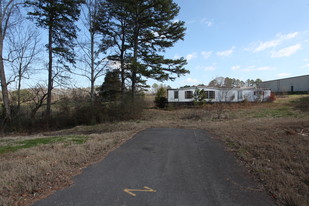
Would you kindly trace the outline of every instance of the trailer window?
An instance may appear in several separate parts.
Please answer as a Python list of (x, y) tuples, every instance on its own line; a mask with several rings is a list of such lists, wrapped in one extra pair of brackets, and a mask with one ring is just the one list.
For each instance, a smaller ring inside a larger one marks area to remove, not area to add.
[(178, 99), (178, 91), (174, 91), (174, 99)]
[(215, 91), (209, 91), (208, 98), (211, 99), (215, 99)]
[(238, 98), (240, 101), (243, 97), (243, 95), (242, 91), (238, 91)]
[(205, 99), (215, 99), (215, 91), (204, 91), (205, 97)]
[(259, 96), (263, 95), (263, 91), (254, 91), (254, 95)]
[(185, 98), (188, 99), (192, 99), (193, 97), (193, 92), (191, 91), (185, 91)]

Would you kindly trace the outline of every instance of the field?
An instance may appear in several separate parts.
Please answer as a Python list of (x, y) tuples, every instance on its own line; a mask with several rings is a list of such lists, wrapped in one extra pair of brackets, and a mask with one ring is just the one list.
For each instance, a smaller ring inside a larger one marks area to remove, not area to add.
[(56, 190), (67, 186), (72, 183), (72, 177), (80, 172), (86, 166), (102, 159), (111, 151), (129, 139), (137, 132), (150, 127), (169, 127), (199, 129), (206, 129), (226, 145), (227, 149), (238, 158), (240, 164), (244, 165), (276, 200), (281, 205), (293, 205), (302, 206), (309, 205), (309, 95), (301, 96), (282, 96), (272, 103), (211, 104), (190, 108), (174, 108), (170, 106), (166, 110), (150, 109), (145, 109), (142, 118), (135, 121), (130, 121), (95, 125), (91, 126), (80, 126), (64, 130), (43, 133), (32, 136), (13, 136), (0, 138), (0, 205), (29, 205), (36, 200), (44, 197)]

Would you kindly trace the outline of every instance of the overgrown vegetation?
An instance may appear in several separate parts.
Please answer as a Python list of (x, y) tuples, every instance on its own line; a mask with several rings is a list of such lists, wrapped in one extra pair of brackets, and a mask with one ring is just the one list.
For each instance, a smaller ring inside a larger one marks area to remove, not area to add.
[(161, 109), (166, 107), (168, 102), (167, 98), (166, 95), (167, 97), (166, 89), (164, 87), (160, 87), (160, 89), (159, 87), (156, 93), (155, 100), (154, 99), (155, 104), (158, 108), (162, 108)]
[(96, 102), (92, 103), (87, 96), (78, 95), (76, 92), (72, 97), (63, 96), (52, 105), (53, 114), (50, 119), (48, 127), (47, 127), (44, 109), (39, 107), (34, 116), (32, 113), (32, 103), (25, 103), (21, 105), (18, 113), (13, 113), (13, 120), (1, 128), (3, 134), (16, 132), (31, 133), (35, 133), (48, 130), (54, 130), (72, 127), (79, 125), (89, 125), (110, 122), (132, 120), (136, 119), (140, 117), (144, 108), (143, 96), (136, 96), (134, 102), (129, 94), (125, 95), (122, 100), (113, 99), (113, 101), (102, 101), (100, 96), (96, 98)]
[(294, 101), (293, 102), (295, 108), (299, 110), (304, 112), (308, 112), (309, 110), (309, 97), (307, 96), (303, 96), (305, 97), (302, 97)]
[[(29, 0), (23, 1), (12, 0), (8, 1), (1, 1), (3, 17), (0, 21), (4, 29), (0, 33), (0, 46), (1, 56), (7, 56), (5, 68), (1, 57), (0, 60), (0, 72), (3, 107), (0, 122), (2, 132), (9, 131), (34, 130), (40, 128), (56, 129), (61, 125), (72, 126), (79, 124), (90, 124), (103, 122), (129, 119), (133, 116), (140, 116), (136, 109), (140, 106), (139, 97), (143, 90), (150, 87), (146, 83), (146, 79), (153, 79), (161, 81), (173, 80), (190, 72), (185, 67), (187, 60), (182, 57), (170, 59), (164, 56), (164, 51), (174, 46), (176, 42), (184, 40), (185, 32), (185, 22), (177, 19), (180, 8), (173, 0), (140, 1), (126, 0), (60, 0), (56, 1), (44, 0)], [(68, 102), (67, 110), (61, 111), (57, 110), (60, 102), (55, 101), (57, 88), (67, 87), (72, 75), (83, 76), (90, 85), (90, 89), (87, 101), (83, 101), (81, 105), (72, 105), (72, 101)], [(6, 32), (18, 25), (27, 25), (32, 28), (31, 23), (18, 21), (20, 19), (32, 20), (38, 29), (45, 29), (49, 35), (45, 40), (48, 59), (38, 61), (38, 48), (42, 47), (32, 32), (22, 38), (15, 38), (15, 32), (11, 32), (11, 39), (19, 41), (5, 42)], [(18, 92), (22, 87), (21, 82), (26, 77), (35, 84), (29, 87), (35, 90), (32, 105), (21, 105), (21, 93), (17, 92), (17, 109), (14, 111), (14, 99), (10, 97), (8, 85), (14, 82), (18, 84)], [(8, 68), (16, 61), (17, 57), (12, 58), (13, 51), (26, 50), (23, 58), (19, 58), (17, 65), (25, 65), (24, 69), (20, 68), (18, 72), (18, 83), (13, 76), (7, 80)], [(105, 82), (101, 88), (101, 101), (96, 101), (95, 84), (102, 75), (106, 75)], [(35, 64), (37, 74), (40, 68), (48, 73), (46, 79), (36, 80), (29, 74)], [(34, 46), (10, 49), (6, 48), (14, 43), (22, 45), (26, 43)], [(84, 26), (80, 32), (76, 23), (81, 21)], [(128, 92), (131, 96), (130, 104), (127, 100)], [(26, 8), (25, 12), (19, 12), (22, 8)], [(115, 111), (120, 111), (113, 115), (109, 114)], [(80, 13), (84, 14), (80, 20)], [(132, 112), (126, 110), (130, 108)]]
[[(229, 150), (234, 153), (241, 163), (252, 173), (256, 176), (270, 195), (276, 199), (279, 205), (291, 205), (304, 206), (309, 205), (309, 181), (308, 177), (309, 165), (308, 157), (309, 151), (309, 111), (294, 109), (299, 104), (307, 104), (308, 96), (292, 96), (278, 97), (274, 103), (254, 103), (246, 102), (238, 104), (207, 104), (200, 106), (188, 108), (170, 108), (169, 110), (149, 109), (144, 110), (140, 117), (132, 121), (119, 121), (87, 126), (79, 126), (68, 129), (44, 133), (45, 136), (37, 136), (3, 137), (0, 141), (0, 148), (22, 146), (15, 151), (8, 151), (0, 154), (0, 205), (29, 205), (38, 198), (42, 198), (51, 191), (67, 186), (70, 182), (71, 176), (78, 173), (80, 169), (101, 158), (114, 147), (127, 140), (137, 132), (150, 127), (164, 127), (198, 129), (205, 129), (224, 142)], [(148, 100), (153, 102), (153, 98)]]

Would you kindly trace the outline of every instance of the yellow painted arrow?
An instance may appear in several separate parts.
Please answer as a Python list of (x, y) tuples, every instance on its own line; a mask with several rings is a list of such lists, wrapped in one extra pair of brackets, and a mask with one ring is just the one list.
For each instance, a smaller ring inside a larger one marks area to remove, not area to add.
[(156, 192), (156, 190), (154, 190), (148, 187), (144, 186), (144, 189), (124, 189), (124, 193), (125, 192), (129, 194), (130, 194), (130, 195), (135, 197), (136, 195), (136, 194), (132, 192)]

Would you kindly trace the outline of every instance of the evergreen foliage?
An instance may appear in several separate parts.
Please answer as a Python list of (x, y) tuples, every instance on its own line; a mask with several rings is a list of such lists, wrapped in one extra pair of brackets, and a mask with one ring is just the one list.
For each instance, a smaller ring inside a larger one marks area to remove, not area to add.
[(165, 108), (167, 106), (167, 102), (168, 102), (166, 97), (167, 93), (166, 95), (166, 89), (164, 87), (160, 87), (157, 91), (156, 93), (155, 100), (155, 105), (159, 108)]
[(196, 88), (193, 97), (194, 95), (194, 103), (197, 104), (201, 104), (205, 103), (206, 95), (204, 89), (200, 90), (201, 89)]
[(51, 106), (51, 100), (53, 85), (54, 78), (55, 78), (53, 70), (53, 54), (57, 55), (58, 61), (64, 65), (66, 69), (70, 69), (64, 62), (75, 63), (75, 58), (74, 50), (75, 44), (73, 40), (76, 39), (76, 34), (77, 28), (75, 24), (79, 17), (80, 13), (80, 5), (85, 2), (82, 0), (26, 0), (25, 5), (32, 8), (32, 11), (28, 12), (29, 17), (34, 20), (37, 25), (38, 26), (48, 30), (48, 44), (47, 46), (49, 55), (48, 72), (48, 87), (47, 100), (46, 117), (48, 125), (50, 120)]
[(28, 12), (29, 17), (35, 22), (37, 26), (41, 27), (48, 30), (51, 34), (52, 38), (52, 42), (47, 43), (52, 45), (52, 53), (58, 55), (61, 59), (69, 62), (70, 63), (75, 63), (74, 56), (75, 56), (74, 51), (75, 44), (73, 40), (76, 39), (76, 35), (77, 27), (74, 23), (78, 20), (80, 13), (80, 6), (85, 0), (26, 0), (25, 5), (32, 8), (32, 11)]
[(163, 52), (168, 48), (172, 47), (178, 40), (183, 40), (185, 33), (184, 21), (174, 21), (179, 12), (179, 6), (171, 0), (107, 0), (105, 5), (109, 11), (111, 29), (109, 33), (116, 49), (115, 55), (111, 55), (112, 59), (120, 62), (122, 81), (122, 85), (125, 77), (130, 79), (133, 96), (138, 85), (145, 85), (144, 77), (155, 79), (161, 81), (174, 79), (189, 72), (184, 67), (187, 61), (183, 58), (175, 59), (169, 59), (164, 57)]
[(119, 76), (119, 72), (116, 70), (112, 70), (114, 71), (109, 71), (107, 72), (103, 83), (99, 90), (99, 95), (102, 100), (102, 101), (107, 102), (115, 101), (119, 100), (120, 96), (121, 88), (121, 82)]

